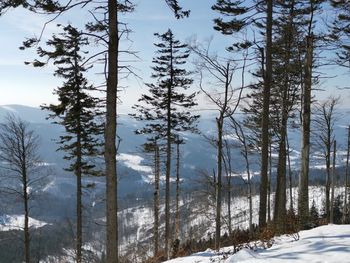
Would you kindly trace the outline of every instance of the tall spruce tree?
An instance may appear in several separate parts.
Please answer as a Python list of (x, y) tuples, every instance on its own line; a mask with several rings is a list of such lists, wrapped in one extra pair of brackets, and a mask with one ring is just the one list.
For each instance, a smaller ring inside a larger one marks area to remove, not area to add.
[[(87, 38), (82, 37), (82, 33), (72, 26), (69, 25), (63, 28), (63, 33), (53, 36), (53, 38), (47, 41), (47, 46), (54, 48), (51, 50), (45, 50), (39, 47), (38, 54), (42, 57), (54, 61), (53, 63), (57, 68), (55, 71), (55, 75), (65, 80), (62, 85), (55, 90), (59, 103), (42, 107), (51, 111), (50, 118), (53, 118), (55, 123), (64, 126), (66, 134), (60, 137), (58, 149), (63, 151), (67, 154), (63, 157), (71, 163), (66, 170), (74, 172), (76, 179), (76, 213), (77, 217), (76, 222), (76, 262), (82, 262), (82, 246), (83, 242), (82, 237), (83, 233), (82, 188), (82, 175), (95, 175), (98, 173), (90, 159), (100, 154), (102, 143), (98, 137), (103, 133), (103, 123), (98, 123), (96, 117), (100, 114), (99, 107), (99, 100), (93, 97), (88, 93), (93, 90), (84, 76), (86, 69), (83, 65), (84, 59), (82, 55), (81, 47), (88, 45)], [(33, 65), (38, 65), (39, 61), (35, 61)]]
[(301, 15), (299, 14), (305, 11), (300, 7), (300, 3), (294, 0), (279, 2), (276, 6), (279, 16), (274, 25), (275, 33), (273, 40), (273, 57), (274, 61), (273, 74), (273, 85), (271, 95), (273, 97), (272, 112), (276, 115), (273, 127), (278, 138), (278, 153), (277, 176), (277, 180), (275, 200), (274, 219), (277, 232), (283, 233), (286, 228), (286, 200), (287, 146), (287, 132), (289, 119), (295, 115), (296, 106), (299, 101), (301, 81), (300, 74), (300, 69), (302, 65), (299, 58), (298, 51), (301, 41), (300, 26), (304, 23)]
[(195, 131), (195, 121), (199, 118), (199, 115), (193, 115), (189, 110), (196, 105), (194, 100), (196, 93), (192, 93), (188, 95), (183, 92), (189, 88), (193, 81), (189, 76), (189, 72), (180, 66), (185, 64), (189, 56), (189, 50), (186, 45), (175, 39), (174, 35), (170, 29), (162, 35), (157, 33), (154, 35), (160, 39), (160, 43), (154, 44), (158, 48), (157, 55), (153, 60), (154, 66), (152, 66), (153, 71), (152, 78), (156, 79), (156, 83), (147, 84), (149, 90), (149, 94), (143, 94), (139, 100), (143, 104), (138, 104), (133, 107), (139, 112), (135, 115), (138, 119), (147, 121), (145, 128), (147, 132), (157, 131), (160, 135), (162, 139), (166, 141), (166, 174), (165, 197), (165, 238), (164, 243), (167, 256), (169, 258), (171, 237), (170, 228), (170, 191), (171, 161), (172, 151), (171, 146), (174, 140), (174, 133), (181, 131)]

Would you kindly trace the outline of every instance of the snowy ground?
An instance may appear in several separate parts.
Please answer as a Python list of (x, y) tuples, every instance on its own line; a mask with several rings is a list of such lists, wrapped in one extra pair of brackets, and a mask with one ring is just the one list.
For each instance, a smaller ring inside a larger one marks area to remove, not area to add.
[(216, 262), (227, 263), (261, 263), (288, 262), (299, 263), (303, 262), (312, 263), (343, 263), (350, 262), (350, 225), (328, 225), (309, 230), (300, 232), (300, 238), (297, 242), (293, 237), (285, 236), (275, 238), (275, 244), (270, 248), (265, 250), (259, 249), (255, 251), (247, 249), (243, 249), (234, 255), (227, 254), (234, 249), (229, 247), (221, 249), (219, 255), (213, 251), (209, 250), (194, 254), (190, 256), (171, 260), (166, 263), (212, 263)]

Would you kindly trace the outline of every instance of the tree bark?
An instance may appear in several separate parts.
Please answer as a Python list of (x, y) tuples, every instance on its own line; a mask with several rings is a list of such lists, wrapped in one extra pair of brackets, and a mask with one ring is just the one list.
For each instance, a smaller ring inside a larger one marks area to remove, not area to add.
[(175, 232), (175, 238), (179, 240), (180, 240), (180, 210), (179, 206), (180, 198), (180, 144), (178, 141), (177, 146), (177, 156), (176, 161), (177, 159), (176, 166), (176, 213)]
[(155, 161), (154, 159), (155, 165), (155, 182), (154, 203), (154, 251), (154, 255), (155, 257), (158, 253), (159, 245), (159, 206), (160, 200), (159, 191), (160, 187), (159, 183), (160, 175), (160, 160), (159, 147), (156, 142), (155, 145)]
[(303, 100), (302, 117), (302, 138), (301, 161), (301, 170), (299, 180), (299, 188), (298, 209), (299, 223), (301, 228), (304, 228), (308, 222), (309, 218), (309, 197), (308, 193), (309, 171), (309, 163), (310, 143), (310, 139), (311, 105), (311, 93), (312, 83), (313, 49), (313, 37), (312, 33), (307, 36), (307, 49), (305, 65), (305, 75)]
[(215, 243), (215, 248), (217, 251), (220, 249), (221, 227), (221, 214), (222, 192), (222, 162), (223, 152), (222, 154), (223, 147), (223, 143), (222, 139), (223, 133), (223, 113), (220, 113), (220, 117), (216, 119), (217, 125), (218, 134), (217, 151), (217, 177), (216, 198), (216, 222)]
[(272, 47), (272, 30), (273, 8), (273, 0), (266, 0), (267, 6), (266, 34), (266, 65), (264, 77), (263, 102), (262, 125), (262, 129), (261, 140), (262, 144), (261, 153), (261, 173), (260, 192), (259, 215), (259, 226), (261, 229), (266, 226), (266, 218), (268, 178), (268, 158), (269, 136), (269, 117), (270, 95), (270, 90), (272, 82), (272, 53), (271, 55)]
[(272, 168), (272, 144), (270, 139), (269, 144), (269, 171), (268, 175), (267, 196), (267, 219), (270, 224), (271, 221), (271, 186)]
[(334, 197), (335, 179), (335, 172), (336, 166), (335, 168), (336, 158), (336, 140), (334, 140), (333, 153), (333, 162), (332, 173), (331, 188), (332, 188), (330, 204), (330, 223), (333, 224), (334, 222)]
[(23, 152), (23, 166), (22, 170), (23, 182), (23, 191), (24, 211), (25, 218), (24, 223), (24, 235), (25, 255), (25, 261), (26, 263), (30, 263), (30, 242), (29, 223), (29, 206), (28, 187), (28, 182), (26, 165), (25, 158), (25, 152)]
[(117, 182), (116, 159), (116, 151), (117, 113), (116, 104), (118, 80), (118, 52), (119, 48), (118, 31), (118, 25), (117, 2), (113, 0), (108, 0), (108, 14), (109, 32), (108, 55), (107, 91), (106, 96), (106, 115), (105, 138), (105, 152), (106, 178), (106, 202), (107, 209), (106, 214), (107, 226), (106, 230), (107, 240), (106, 248), (107, 256), (107, 263), (118, 263), (118, 231), (117, 208)]
[(286, 220), (286, 139), (287, 119), (285, 109), (285, 107), (283, 107), (281, 131), (280, 132), (279, 155), (277, 170), (277, 184), (275, 198), (274, 221), (275, 221), (276, 231), (279, 233), (284, 233)]
[(287, 146), (287, 150), (288, 166), (289, 184), (289, 190), (290, 208), (290, 212), (294, 213), (293, 198), (293, 174), (291, 165), (290, 154), (290, 148), (288, 136), (288, 132), (287, 130), (286, 138)]
[(330, 223), (330, 197), (331, 177), (331, 137), (330, 130), (328, 127), (328, 135), (327, 140), (328, 142), (326, 148), (326, 183), (325, 196), (326, 194), (325, 206), (327, 223)]

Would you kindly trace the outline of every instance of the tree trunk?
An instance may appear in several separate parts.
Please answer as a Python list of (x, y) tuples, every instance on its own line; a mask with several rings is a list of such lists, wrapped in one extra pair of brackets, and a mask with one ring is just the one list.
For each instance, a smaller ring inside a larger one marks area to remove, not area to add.
[(106, 98), (106, 115), (105, 138), (105, 152), (106, 178), (106, 215), (107, 225), (106, 229), (107, 241), (106, 247), (107, 257), (107, 263), (118, 263), (118, 231), (117, 208), (117, 181), (116, 158), (116, 151), (117, 113), (116, 104), (118, 81), (118, 52), (119, 48), (118, 31), (118, 25), (117, 2), (113, 0), (108, 0), (108, 14), (109, 32), (108, 55), (107, 89)]
[(291, 164), (290, 157), (290, 148), (288, 136), (288, 130), (287, 128), (286, 140), (287, 144), (287, 148), (288, 166), (289, 184), (289, 194), (290, 204), (290, 208), (289, 208), (291, 213), (294, 213), (293, 198), (293, 176)]
[(344, 205), (343, 222), (343, 224), (347, 223), (348, 219), (348, 206), (347, 202), (348, 194), (348, 182), (349, 164), (350, 146), (350, 125), (348, 128), (348, 137), (347, 154), (346, 163), (345, 180), (345, 188)]
[(282, 112), (282, 121), (280, 135), (279, 152), (279, 156), (277, 170), (277, 184), (275, 197), (275, 201), (274, 220), (276, 228), (277, 233), (284, 233), (286, 221), (286, 139), (287, 119), (287, 115), (285, 111), (285, 107), (283, 107)]
[(301, 168), (299, 180), (299, 188), (298, 209), (299, 223), (301, 228), (303, 228), (307, 225), (309, 218), (309, 197), (308, 193), (309, 169), (310, 138), (311, 106), (311, 93), (312, 83), (313, 49), (313, 37), (312, 33), (307, 36), (307, 49), (305, 65), (304, 84), (303, 104), (302, 113), (302, 138), (301, 161)]
[[(24, 211), (24, 236), (25, 256), (25, 261), (26, 263), (30, 263), (30, 242), (29, 223), (29, 205), (28, 188), (28, 184), (27, 171), (25, 167), (23, 167), (22, 171), (23, 181), (23, 191)], [(25, 166), (25, 158), (24, 160), (24, 164), (23, 166)]]
[(230, 237), (232, 234), (232, 221), (231, 204), (232, 193), (231, 190), (231, 181), (229, 178), (228, 182), (227, 197), (228, 198), (227, 203), (228, 222), (228, 230)]
[(154, 158), (155, 166), (155, 182), (154, 203), (154, 255), (155, 257), (158, 253), (159, 245), (159, 207), (160, 199), (159, 192), (160, 184), (159, 186), (160, 168), (160, 159), (159, 148), (156, 142), (155, 144), (155, 154)]
[(217, 149), (217, 177), (216, 198), (216, 222), (215, 243), (215, 248), (217, 251), (220, 249), (221, 227), (221, 214), (222, 192), (222, 162), (223, 152), (222, 154), (223, 147), (223, 143), (222, 139), (223, 133), (223, 113), (220, 113), (220, 117), (216, 119), (217, 125), (218, 136)]
[(81, 167), (82, 157), (81, 144), (81, 140), (80, 133), (78, 133), (77, 140), (77, 161), (75, 171), (77, 187), (76, 190), (77, 196), (76, 211), (77, 215), (76, 244), (76, 259), (77, 263), (81, 263), (82, 261), (82, 171)]
[(268, 222), (271, 222), (271, 186), (272, 168), (272, 144), (270, 140), (269, 145), (269, 172), (268, 176), (267, 195), (267, 210), (268, 216), (267, 214)]
[(333, 162), (332, 173), (331, 188), (332, 188), (330, 204), (330, 223), (333, 224), (334, 222), (334, 197), (335, 179), (335, 172), (336, 152), (336, 140), (334, 140), (333, 155)]
[(272, 57), (271, 53), (272, 45), (272, 30), (273, 8), (273, 0), (267, 0), (267, 10), (266, 33), (266, 67), (264, 77), (263, 103), (262, 122), (262, 136), (261, 140), (262, 144), (261, 155), (261, 173), (260, 192), (259, 215), (259, 226), (261, 229), (266, 226), (266, 209), (267, 205), (268, 171), (268, 158), (269, 136), (269, 117), (270, 95), (270, 90), (272, 82)]
[(253, 222), (252, 224), (253, 216), (252, 195), (252, 187), (251, 180), (250, 167), (249, 163), (248, 150), (245, 138), (242, 129), (241, 131), (244, 138), (244, 152), (245, 150), (244, 156), (246, 164), (246, 168), (248, 179), (248, 191), (249, 209), (249, 232), (251, 239), (253, 235)]
[(177, 143), (177, 156), (176, 161), (177, 159), (176, 166), (176, 213), (175, 232), (175, 238), (179, 240), (180, 240), (180, 213), (179, 209), (180, 195), (180, 143)]
[(331, 139), (330, 132), (328, 132), (329, 134), (328, 139), (328, 143), (326, 151), (327, 151), (326, 156), (326, 186), (325, 193), (326, 197), (325, 204), (325, 208), (327, 223), (330, 223), (330, 196), (331, 178), (331, 160), (330, 162), (331, 156)]

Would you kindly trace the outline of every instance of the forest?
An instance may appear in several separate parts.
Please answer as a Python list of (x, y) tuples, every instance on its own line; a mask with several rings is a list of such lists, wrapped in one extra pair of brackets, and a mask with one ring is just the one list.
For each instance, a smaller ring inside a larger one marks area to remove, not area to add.
[[(43, 102), (40, 106), (49, 122), (58, 130), (54, 150), (59, 152), (64, 163), (63, 172), (73, 178), (75, 188), (70, 201), (55, 201), (52, 196), (46, 196), (62, 211), (66, 209), (74, 213), (73, 219), (60, 221), (36, 228), (30, 225), (33, 203), (40, 207), (32, 215), (43, 213), (51, 207), (33, 196), (48, 185), (48, 176), (52, 171), (39, 154), (40, 140), (36, 130), (23, 117), (10, 114), (3, 118), (0, 128), (0, 159), (1, 193), (7, 201), (20, 199), (23, 218), (22, 230), (0, 231), (0, 246), (9, 262), (150, 262), (160, 262), (210, 248), (217, 251), (230, 244), (239, 250), (243, 243), (261, 239), (266, 248), (274, 235), (290, 234), (298, 238), (299, 231), (330, 223), (349, 224), (349, 175), (350, 125), (347, 119), (346, 99), (336, 94), (347, 89), (346, 83), (332, 87), (325, 87), (325, 79), (348, 76), (350, 67), (350, 2), (343, 0), (215, 0), (209, 11), (216, 13), (211, 26), (231, 43), (218, 51), (219, 46), (211, 45), (212, 40), (179, 39), (171, 28), (164, 32), (153, 32), (154, 52), (147, 81), (140, 77), (133, 63), (139, 58), (137, 51), (129, 48), (133, 33), (126, 18), (138, 9), (137, 3), (131, 0), (113, 1), (72, 0), (66, 1), (38, 0), (1, 0), (0, 17), (11, 16), (14, 9), (27, 9), (31, 16), (48, 16), (47, 21), (36, 37), (23, 36), (22, 51), (35, 50), (36, 58), (24, 62), (28, 67), (53, 69), (51, 74), (62, 83), (53, 91), (58, 103)], [(147, 164), (138, 168), (151, 176), (144, 192), (135, 188), (129, 192), (129, 198), (120, 194), (123, 177), (129, 176), (122, 164), (124, 158), (131, 158), (120, 149), (131, 133), (140, 139), (139, 150)], [(136, 79), (143, 84), (142, 94), (125, 118), (118, 111), (121, 101), (120, 93), (133, 92), (124, 86), (130, 79)], [(186, 1), (157, 0), (167, 6), (166, 14), (175, 24), (191, 17), (191, 10), (186, 7)], [(55, 23), (62, 16), (73, 16), (77, 10), (86, 14), (82, 23)], [(97, 193), (101, 196), (98, 208), (88, 206), (87, 196)], [(57, 32), (48, 39), (41, 37), (50, 24), (57, 24)], [(17, 259), (9, 243), (13, 235), (21, 238), (14, 247), (22, 252)], [(196, 149), (197, 164), (190, 164), (185, 158)], [(136, 231), (135, 244), (125, 236)], [(320, 94), (325, 90), (332, 94), (324, 99)], [(98, 83), (92, 78), (94, 74), (101, 76)], [(147, 238), (141, 241), (141, 229)], [(314, 200), (315, 192), (323, 198)], [(314, 158), (322, 168), (315, 167)], [(211, 124), (203, 126), (203, 120)]]

